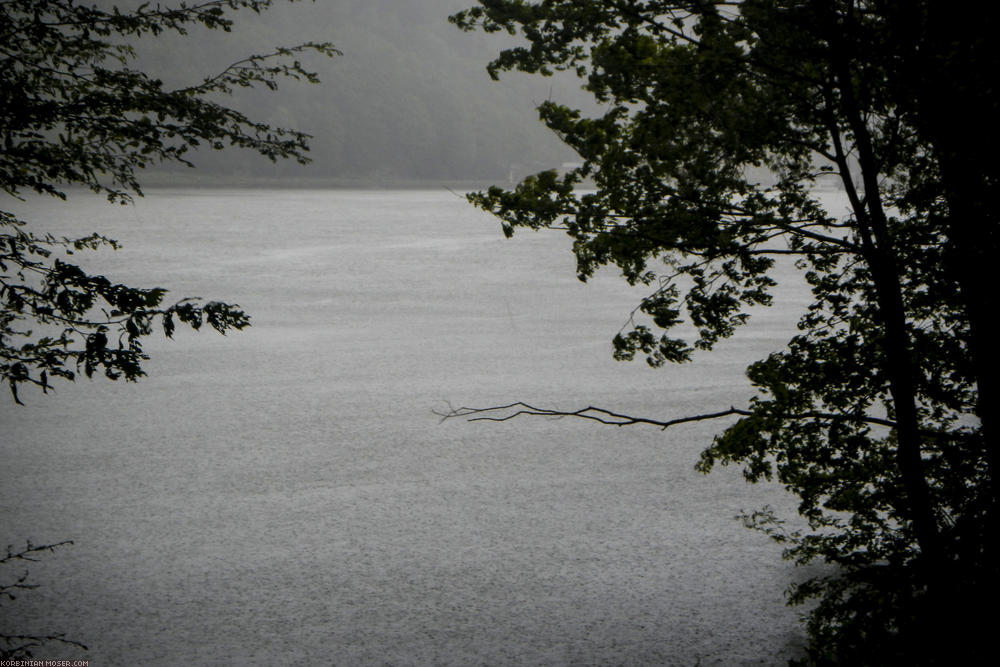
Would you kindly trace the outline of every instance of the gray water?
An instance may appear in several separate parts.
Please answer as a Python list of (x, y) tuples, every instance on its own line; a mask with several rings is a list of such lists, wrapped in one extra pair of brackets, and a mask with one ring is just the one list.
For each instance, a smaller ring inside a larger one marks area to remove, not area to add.
[(702, 476), (692, 470), (699, 452), (724, 423), (699, 423), (662, 432), (648, 427), (613, 428), (567, 420), (524, 419), (503, 423), (440, 422), (432, 411), (451, 404), (485, 406), (520, 400), (566, 410), (594, 404), (632, 414), (668, 418), (740, 405), (751, 393), (742, 372), (747, 364), (783, 346), (804, 303), (801, 291), (789, 287), (737, 337), (688, 365), (657, 370), (612, 360), (610, 342), (641, 295), (608, 271), (586, 285), (577, 282), (568, 239), (557, 232), (503, 238), (495, 221), (446, 191), (158, 191), (126, 208), (80, 193), (66, 203), (34, 199), (17, 210), (39, 227), (68, 236), (100, 231), (123, 242), (122, 251), (74, 256), (76, 261), (126, 284), (169, 287), (173, 296), (201, 296), (239, 303), (255, 318), (252, 329), (224, 337), (205, 332), (149, 341), (148, 377), (135, 385), (83, 379), (48, 396), (24, 392), (25, 408), (0, 401), (0, 540), (13, 544), (76, 541), (28, 568), (40, 588), (2, 606), (8, 632), (61, 632), (90, 646), (86, 654), (55, 646), (37, 656), (90, 658), (92, 665), (273, 664), (513, 665), (518, 664), (779, 664), (800, 644), (799, 610), (785, 608), (782, 591), (801, 574), (780, 559), (780, 549), (732, 518), (738, 511), (769, 504), (792, 512), (792, 500), (775, 487), (746, 485), (737, 469)]

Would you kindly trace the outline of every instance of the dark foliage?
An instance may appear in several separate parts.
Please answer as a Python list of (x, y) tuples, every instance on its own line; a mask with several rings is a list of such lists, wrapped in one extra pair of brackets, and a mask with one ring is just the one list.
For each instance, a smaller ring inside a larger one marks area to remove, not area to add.
[[(809, 616), (809, 661), (818, 664), (953, 664), (986, 655), (988, 625), (973, 601), (996, 594), (997, 562), (990, 534), (996, 530), (996, 348), (989, 336), (989, 314), (997, 309), (988, 260), (996, 255), (997, 135), (997, 88), (986, 80), (996, 69), (995, 18), (959, 16), (934, 2), (747, 0), (743, 2), (486, 0), (451, 18), (459, 27), (522, 35), (525, 45), (505, 50), (489, 67), (490, 73), (576, 71), (603, 110), (596, 118), (551, 102), (539, 106), (540, 118), (580, 155), (582, 166), (566, 173), (546, 172), (525, 180), (510, 192), (497, 187), (471, 197), (473, 203), (499, 216), (508, 235), (518, 228), (560, 228), (570, 235), (583, 281), (602, 265), (616, 265), (629, 283), (650, 285), (650, 294), (614, 341), (617, 359), (644, 356), (651, 365), (687, 361), (694, 350), (708, 350), (747, 319), (749, 307), (771, 303), (771, 269), (778, 258), (794, 258), (814, 297), (787, 349), (752, 365), (747, 374), (759, 391), (747, 408), (700, 416), (741, 415), (703, 454), (698, 469), (737, 463), (750, 481), (775, 478), (798, 497), (808, 530), (787, 533), (780, 518), (767, 511), (746, 516), (747, 523), (787, 545), (786, 556), (798, 563), (822, 561), (839, 565), (839, 575), (807, 581), (790, 592), (790, 602), (819, 601)], [(843, 216), (825, 210), (815, 190), (825, 184), (841, 189), (851, 205)], [(698, 334), (691, 340), (670, 332), (676, 324), (690, 323)]]
[[(281, 79), (317, 80), (297, 58), (304, 52), (337, 53), (329, 43), (309, 43), (248, 56), (190, 86), (172, 89), (132, 65), (136, 53), (130, 41), (171, 33), (185, 34), (193, 27), (230, 32), (233, 10), (265, 11), (272, 1), (214, 0), (168, 7), (145, 4), (131, 11), (68, 0), (11, 0), (0, 4), (0, 188), (13, 198), (28, 190), (65, 199), (65, 186), (84, 186), (114, 202), (126, 203), (141, 192), (136, 172), (153, 164), (171, 162), (189, 165), (188, 152), (197, 147), (250, 149), (270, 159), (289, 158), (305, 163), (308, 134), (260, 123), (217, 101), (236, 89), (260, 86), (274, 90)], [(204, 323), (221, 333), (249, 325), (249, 317), (235, 305), (191, 299), (165, 304), (166, 289), (123, 286), (101, 275), (89, 275), (68, 260), (74, 252), (117, 246), (113, 240), (96, 235), (74, 240), (36, 234), (17, 216), (0, 210), (0, 377), (9, 387), (15, 401), (21, 403), (20, 385), (33, 385), (47, 393), (56, 379), (72, 380), (81, 373), (134, 381), (144, 374), (142, 339), (158, 329), (170, 337), (178, 323), (198, 330)]]

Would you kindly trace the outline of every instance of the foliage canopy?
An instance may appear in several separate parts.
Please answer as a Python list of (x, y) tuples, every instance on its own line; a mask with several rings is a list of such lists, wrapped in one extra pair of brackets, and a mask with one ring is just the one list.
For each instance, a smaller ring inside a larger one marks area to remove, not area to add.
[[(961, 18), (938, 3), (883, 0), (748, 0), (737, 2), (638, 0), (480, 0), (479, 5), (451, 17), (460, 28), (520, 34), (526, 43), (502, 52), (488, 67), (493, 78), (510, 69), (545, 75), (567, 70), (580, 76), (602, 111), (593, 117), (550, 100), (539, 106), (540, 119), (580, 155), (582, 165), (565, 173), (541, 172), (508, 191), (496, 187), (470, 196), (472, 202), (499, 217), (508, 236), (517, 228), (559, 228), (571, 236), (582, 281), (603, 265), (616, 265), (629, 283), (649, 285), (650, 292), (614, 342), (617, 359), (643, 355), (653, 366), (688, 360), (695, 349), (710, 349), (747, 320), (749, 307), (771, 303), (775, 260), (792, 257), (814, 296), (787, 348), (751, 365), (747, 372), (758, 392), (747, 407), (703, 416), (742, 415), (703, 452), (698, 468), (738, 463), (749, 480), (776, 479), (797, 496), (809, 529), (792, 533), (768, 510), (751, 514), (745, 520), (786, 545), (786, 556), (799, 564), (818, 560), (839, 565), (837, 576), (811, 579), (791, 591), (791, 602), (819, 599), (808, 619), (811, 662), (841, 664), (929, 664), (984, 650), (988, 624), (969, 602), (996, 590), (996, 429), (998, 363), (988, 321), (997, 304), (986, 273), (997, 249), (996, 118), (1000, 98), (989, 78), (997, 67), (994, 17)], [(825, 209), (815, 191), (825, 184), (842, 189), (850, 211), (841, 217)], [(681, 322), (694, 326), (693, 339), (672, 333)]]
[[(206, 0), (169, 7), (145, 4), (131, 10), (67, 0), (6, 0), (0, 6), (0, 189), (13, 198), (29, 191), (64, 198), (66, 186), (83, 186), (123, 205), (142, 193), (136, 172), (155, 163), (175, 162), (191, 166), (188, 151), (197, 147), (250, 149), (272, 160), (291, 158), (305, 164), (308, 134), (270, 126), (218, 101), (236, 89), (259, 86), (274, 90), (282, 79), (318, 80), (298, 59), (309, 51), (332, 57), (337, 51), (328, 43), (306, 43), (245, 57), (214, 74), (185, 87), (170, 89), (160, 80), (135, 67), (134, 40), (172, 33), (184, 35), (193, 27), (230, 32), (235, 10), (265, 11), (273, 0)], [(114, 241), (96, 234), (77, 240), (32, 233), (18, 216), (0, 210), (0, 376), (20, 404), (19, 385), (34, 385), (47, 392), (55, 378), (71, 380), (80, 372), (133, 381), (144, 374), (142, 339), (157, 327), (170, 337), (179, 323), (198, 329), (205, 323), (221, 333), (249, 325), (249, 317), (237, 307), (220, 302), (185, 299), (171, 305), (165, 302), (166, 290), (133, 288), (86, 272), (57, 254), (117, 246)]]

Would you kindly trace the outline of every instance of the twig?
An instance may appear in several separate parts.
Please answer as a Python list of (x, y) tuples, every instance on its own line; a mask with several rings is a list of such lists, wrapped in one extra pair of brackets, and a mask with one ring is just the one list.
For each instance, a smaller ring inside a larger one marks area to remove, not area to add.
[(39, 560), (32, 555), (45, 551), (53, 551), (59, 547), (75, 544), (72, 540), (65, 540), (60, 542), (46, 545), (33, 545), (30, 541), (26, 542), (25, 548), (18, 552), (14, 552), (12, 545), (8, 545), (6, 556), (0, 557), (0, 565), (16, 560), (30, 561), (35, 562)]
[[(0, 642), (7, 643), (7, 649), (0, 648), (0, 656), (4, 657), (11, 656), (31, 656), (26, 651), (32, 648), (40, 648), (44, 643), (53, 641), (77, 647), (85, 650), (89, 650), (85, 644), (74, 640), (66, 639), (62, 634), (44, 635), (9, 635), (0, 633)], [(20, 642), (19, 646), (14, 644)]]
[[(33, 635), (23, 634), (7, 634), (0, 631), (0, 658), (19, 660), (32, 657), (31, 649), (39, 648), (48, 642), (57, 642), (87, 650), (87, 646), (80, 642), (65, 638), (64, 634)], [(73, 540), (65, 540), (54, 544), (33, 545), (29, 540), (21, 551), (15, 551), (11, 545), (7, 546), (6, 555), (0, 558), (0, 566), (16, 561), (38, 562), (37, 555), (45, 551), (53, 551), (59, 547), (73, 544)], [(31, 590), (39, 585), (27, 583), (28, 572), (24, 572), (13, 584), (0, 584), (0, 598), (5, 597), (11, 600), (16, 599), (11, 591), (18, 590)]]

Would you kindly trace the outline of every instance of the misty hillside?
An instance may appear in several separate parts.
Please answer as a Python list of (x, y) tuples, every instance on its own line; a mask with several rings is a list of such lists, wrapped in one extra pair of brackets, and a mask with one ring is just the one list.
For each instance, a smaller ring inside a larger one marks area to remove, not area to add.
[(185, 38), (157, 39), (141, 45), (140, 65), (172, 85), (188, 85), (251, 53), (265, 53), (277, 46), (312, 41), (332, 41), (344, 54), (331, 60), (311, 56), (305, 61), (321, 75), (322, 85), (283, 83), (277, 92), (242, 90), (229, 102), (259, 120), (312, 133), (312, 163), (305, 168), (290, 162), (272, 164), (263, 159), (236, 152), (203, 152), (195, 157), (199, 178), (210, 175), (239, 179), (270, 178), (297, 179), (315, 184), (357, 181), (388, 183), (412, 180), (501, 180), (552, 167), (575, 158), (537, 119), (534, 104), (550, 96), (560, 100), (580, 97), (577, 82), (509, 74), (499, 82), (491, 81), (484, 68), (503, 43), (503, 38), (462, 32), (446, 21), (448, 15), (473, 3), (466, 0), (320, 0), (315, 3), (281, 3), (259, 17), (250, 12), (241, 13), (232, 33), (198, 31)]

